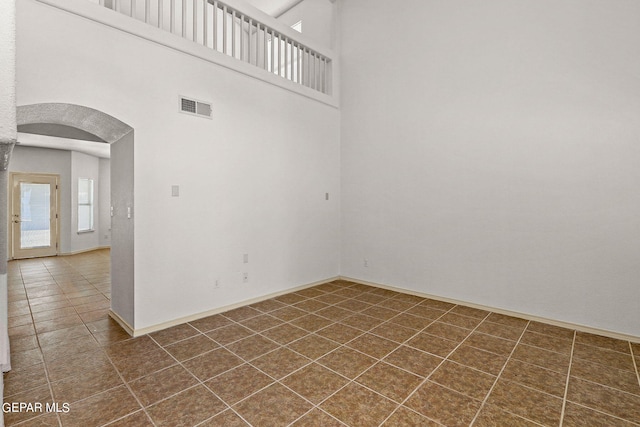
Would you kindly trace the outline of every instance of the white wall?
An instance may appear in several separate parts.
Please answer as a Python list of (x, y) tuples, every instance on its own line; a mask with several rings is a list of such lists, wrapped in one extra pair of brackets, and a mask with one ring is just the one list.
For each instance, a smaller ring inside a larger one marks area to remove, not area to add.
[(134, 174), (135, 164), (134, 135), (129, 133), (119, 140), (111, 144), (110, 150), (112, 163), (111, 184), (112, 193), (111, 204), (113, 208), (113, 216), (109, 219), (112, 227), (111, 271), (111, 310), (131, 327), (135, 326), (135, 238), (135, 211), (128, 208), (134, 208)]
[(334, 16), (337, 4), (327, 0), (305, 0), (300, 3), (277, 18), (280, 21), (287, 26), (291, 26), (302, 20), (302, 34), (306, 37), (326, 47), (333, 49), (335, 48), (335, 36), (336, 32), (334, 26), (337, 24)]
[[(40, 148), (16, 145), (9, 166), (9, 172), (37, 173), (54, 174), (60, 175), (59, 186), (59, 207), (60, 225), (59, 236), (60, 242), (59, 253), (72, 253), (72, 242), (75, 231), (72, 224), (72, 187), (71, 182), (72, 178), (71, 151)], [(11, 250), (9, 245), (9, 254), (11, 254)]]
[(377, 0), (346, 0), (341, 3), (342, 81), (342, 275), (508, 310), (640, 336), (640, 215), (640, 139), (640, 2), (630, 0), (592, 1), (575, 0), (405, 1), (399, 13), (389, 13), (388, 2)]
[(111, 170), (110, 159), (100, 158), (99, 161), (99, 188), (98, 190), (100, 203), (98, 207), (99, 211), (98, 215), (99, 219), (99, 226), (98, 230), (99, 234), (99, 246), (104, 247), (110, 246), (111, 240), (111, 228), (110, 205), (110, 184)]
[[(99, 238), (101, 233), (109, 235), (109, 194), (110, 190), (109, 175), (109, 159), (102, 159), (78, 152), (16, 145), (9, 167), (10, 172), (60, 174), (60, 204), (59, 208), (60, 220), (60, 244), (59, 253), (68, 254), (90, 250), (109, 245), (110, 238), (103, 242)], [(96, 229), (94, 233), (77, 234), (77, 182), (80, 177), (94, 179), (94, 188), (95, 192), (94, 203), (94, 224)], [(102, 231), (102, 222), (107, 216), (106, 231)]]
[[(0, 83), (0, 134), (0, 152), (5, 160), (0, 165), (0, 205), (4, 208), (0, 212), (0, 238), (0, 372), (0, 400), (4, 401), (3, 380), (3, 372), (11, 369), (8, 329), (7, 280), (7, 254), (5, 250), (8, 238), (7, 228), (8, 218), (7, 211), (4, 207), (7, 202), (8, 175), (6, 162), (10, 159), (12, 149), (17, 137), (16, 122), (16, 72), (15, 68), (16, 56), (16, 35), (15, 0), (0, 2)], [(3, 414), (0, 418), (0, 427), (4, 426), (4, 417)]]
[[(338, 275), (339, 267), (339, 112), (335, 108), (193, 57), (30, 0), (22, 0), (18, 6), (18, 105), (43, 102), (68, 102), (92, 107), (118, 118), (135, 129), (135, 203), (133, 210), (135, 225), (135, 329), (139, 329)], [(179, 94), (213, 102), (213, 120), (209, 120), (178, 113)], [(180, 197), (171, 197), (171, 185), (180, 185)], [(241, 273), (249, 272), (249, 283), (242, 283)], [(242, 254), (248, 253), (250, 262), (244, 266)], [(330, 201), (325, 201), (325, 192), (330, 192)], [(217, 278), (220, 288), (213, 288)]]

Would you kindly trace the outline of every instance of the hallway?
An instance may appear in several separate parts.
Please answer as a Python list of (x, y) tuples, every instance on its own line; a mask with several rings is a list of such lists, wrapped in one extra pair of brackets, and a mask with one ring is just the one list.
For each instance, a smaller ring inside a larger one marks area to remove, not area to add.
[[(8, 426), (269, 426), (513, 426), (637, 426), (640, 419), (639, 345), (467, 307), (338, 280), (132, 339), (107, 314), (109, 306), (109, 250), (102, 250), (79, 255), (9, 262), (9, 319), (13, 370), (5, 375), (5, 402), (51, 402), (54, 396), (62, 412), (20, 412), (4, 414)], [(64, 403), (70, 404), (70, 412), (64, 413)]]
[[(8, 298), (9, 332), (11, 344), (12, 371), (5, 375), (5, 401), (51, 402), (50, 382), (60, 378), (57, 369), (69, 368), (63, 376), (68, 388), (74, 388), (77, 393), (92, 392), (76, 388), (81, 378), (88, 379), (84, 370), (73, 361), (79, 355), (90, 354), (104, 346), (120, 340), (131, 338), (115, 322), (108, 318), (110, 291), (109, 250), (100, 250), (72, 256), (30, 259), (8, 262)], [(19, 422), (34, 414), (5, 414), (7, 425)]]

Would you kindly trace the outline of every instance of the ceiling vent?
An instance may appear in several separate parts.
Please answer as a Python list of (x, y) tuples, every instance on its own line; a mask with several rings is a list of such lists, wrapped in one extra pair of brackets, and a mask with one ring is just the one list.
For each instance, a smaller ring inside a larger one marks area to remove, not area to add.
[(180, 96), (180, 111), (187, 114), (200, 116), (201, 117), (205, 117), (210, 119), (212, 114), (212, 107), (210, 103), (208, 103)]

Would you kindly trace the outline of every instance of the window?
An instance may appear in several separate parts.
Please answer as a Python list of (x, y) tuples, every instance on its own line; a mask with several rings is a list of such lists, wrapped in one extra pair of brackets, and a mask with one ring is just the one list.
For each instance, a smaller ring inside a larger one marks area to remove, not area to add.
[(87, 232), (94, 231), (93, 202), (93, 179), (81, 178), (78, 181), (78, 232)]

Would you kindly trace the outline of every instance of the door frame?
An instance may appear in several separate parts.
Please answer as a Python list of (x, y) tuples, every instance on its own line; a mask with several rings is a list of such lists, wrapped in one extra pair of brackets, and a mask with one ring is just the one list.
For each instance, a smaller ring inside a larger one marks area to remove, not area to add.
[[(9, 192), (9, 212), (8, 219), (9, 241), (10, 259), (23, 259), (50, 256), (56, 256), (59, 254), (60, 234), (60, 174), (37, 173), (21, 172), (10, 172), (8, 194)], [(36, 181), (40, 178), (49, 180), (53, 179), (55, 183), (55, 188), (53, 192), (53, 201), (54, 206), (50, 207), (53, 215), (55, 215), (55, 220), (51, 222), (55, 228), (55, 236), (54, 240), (55, 248), (55, 253), (34, 252), (26, 257), (16, 253), (16, 243), (14, 239), (16, 238), (14, 230), (13, 221), (16, 210), (16, 202), (20, 204), (20, 200), (16, 201), (14, 190), (14, 186), (18, 180), (27, 181), (31, 180)]]

